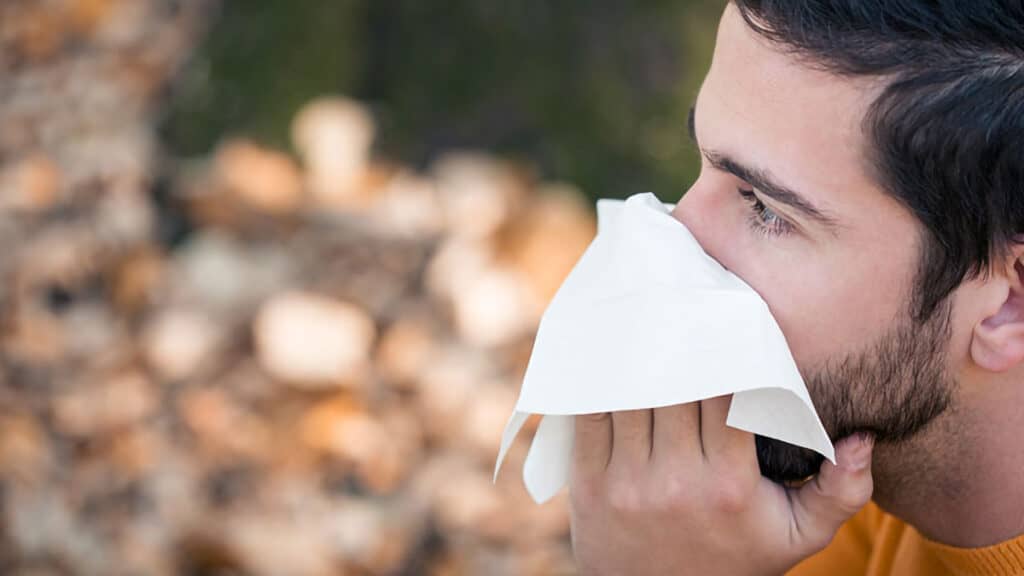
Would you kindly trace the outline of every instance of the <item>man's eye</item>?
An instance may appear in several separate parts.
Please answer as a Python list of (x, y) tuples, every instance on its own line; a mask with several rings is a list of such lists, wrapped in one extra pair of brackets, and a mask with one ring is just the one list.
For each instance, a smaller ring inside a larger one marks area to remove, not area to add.
[(753, 230), (767, 236), (780, 236), (792, 232), (793, 226), (761, 201), (753, 190), (737, 189), (739, 194), (749, 206), (750, 212), (748, 219), (748, 223)]

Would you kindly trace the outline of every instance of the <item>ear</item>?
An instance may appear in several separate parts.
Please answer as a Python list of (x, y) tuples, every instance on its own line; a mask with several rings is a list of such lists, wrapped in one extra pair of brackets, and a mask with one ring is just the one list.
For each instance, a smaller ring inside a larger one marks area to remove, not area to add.
[(1002, 272), (993, 271), (991, 280), (994, 290), (989, 293), (994, 295), (992, 308), (995, 312), (987, 316), (974, 327), (970, 349), (972, 359), (979, 367), (992, 372), (1004, 372), (1024, 362), (1024, 247), (1014, 246), (1006, 270)]

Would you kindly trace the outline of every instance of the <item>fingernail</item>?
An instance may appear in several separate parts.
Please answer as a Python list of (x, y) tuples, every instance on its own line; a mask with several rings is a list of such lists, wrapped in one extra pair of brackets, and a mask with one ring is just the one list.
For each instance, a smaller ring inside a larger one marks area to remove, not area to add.
[(856, 471), (864, 470), (870, 465), (874, 441), (873, 435), (861, 432), (856, 434), (847, 440), (854, 445), (846, 452), (845, 462), (841, 462), (850, 469)]

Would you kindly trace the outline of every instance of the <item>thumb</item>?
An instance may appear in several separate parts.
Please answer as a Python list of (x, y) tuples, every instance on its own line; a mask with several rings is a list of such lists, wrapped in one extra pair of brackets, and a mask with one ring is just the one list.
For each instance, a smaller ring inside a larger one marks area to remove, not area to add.
[(792, 494), (792, 509), (795, 526), (794, 535), (798, 545), (805, 547), (812, 553), (828, 545), (838, 528), (869, 501), (873, 488), (870, 466), (874, 440), (870, 434), (858, 433), (841, 440), (836, 446), (837, 465), (825, 460), (818, 474)]

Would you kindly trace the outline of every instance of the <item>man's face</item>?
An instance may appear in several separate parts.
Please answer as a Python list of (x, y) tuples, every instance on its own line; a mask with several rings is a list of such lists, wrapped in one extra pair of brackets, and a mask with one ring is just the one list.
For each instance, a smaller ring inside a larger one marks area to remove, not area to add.
[[(947, 305), (927, 324), (916, 325), (908, 317), (918, 263), (921, 232), (913, 216), (871, 179), (861, 122), (879, 87), (869, 80), (844, 78), (812, 69), (752, 32), (731, 4), (723, 15), (712, 64), (695, 104), (692, 125), (702, 154), (701, 175), (674, 210), (674, 215), (689, 227), (708, 253), (756, 289), (769, 305), (785, 335), (828, 432), (835, 438), (862, 429), (874, 432), (880, 441), (902, 441), (946, 408), (952, 387), (947, 357), (951, 347), (966, 348), (967, 342), (949, 332)], [(816, 461), (802, 451), (759, 438), (759, 453), (766, 476), (793, 479), (816, 470)]]

